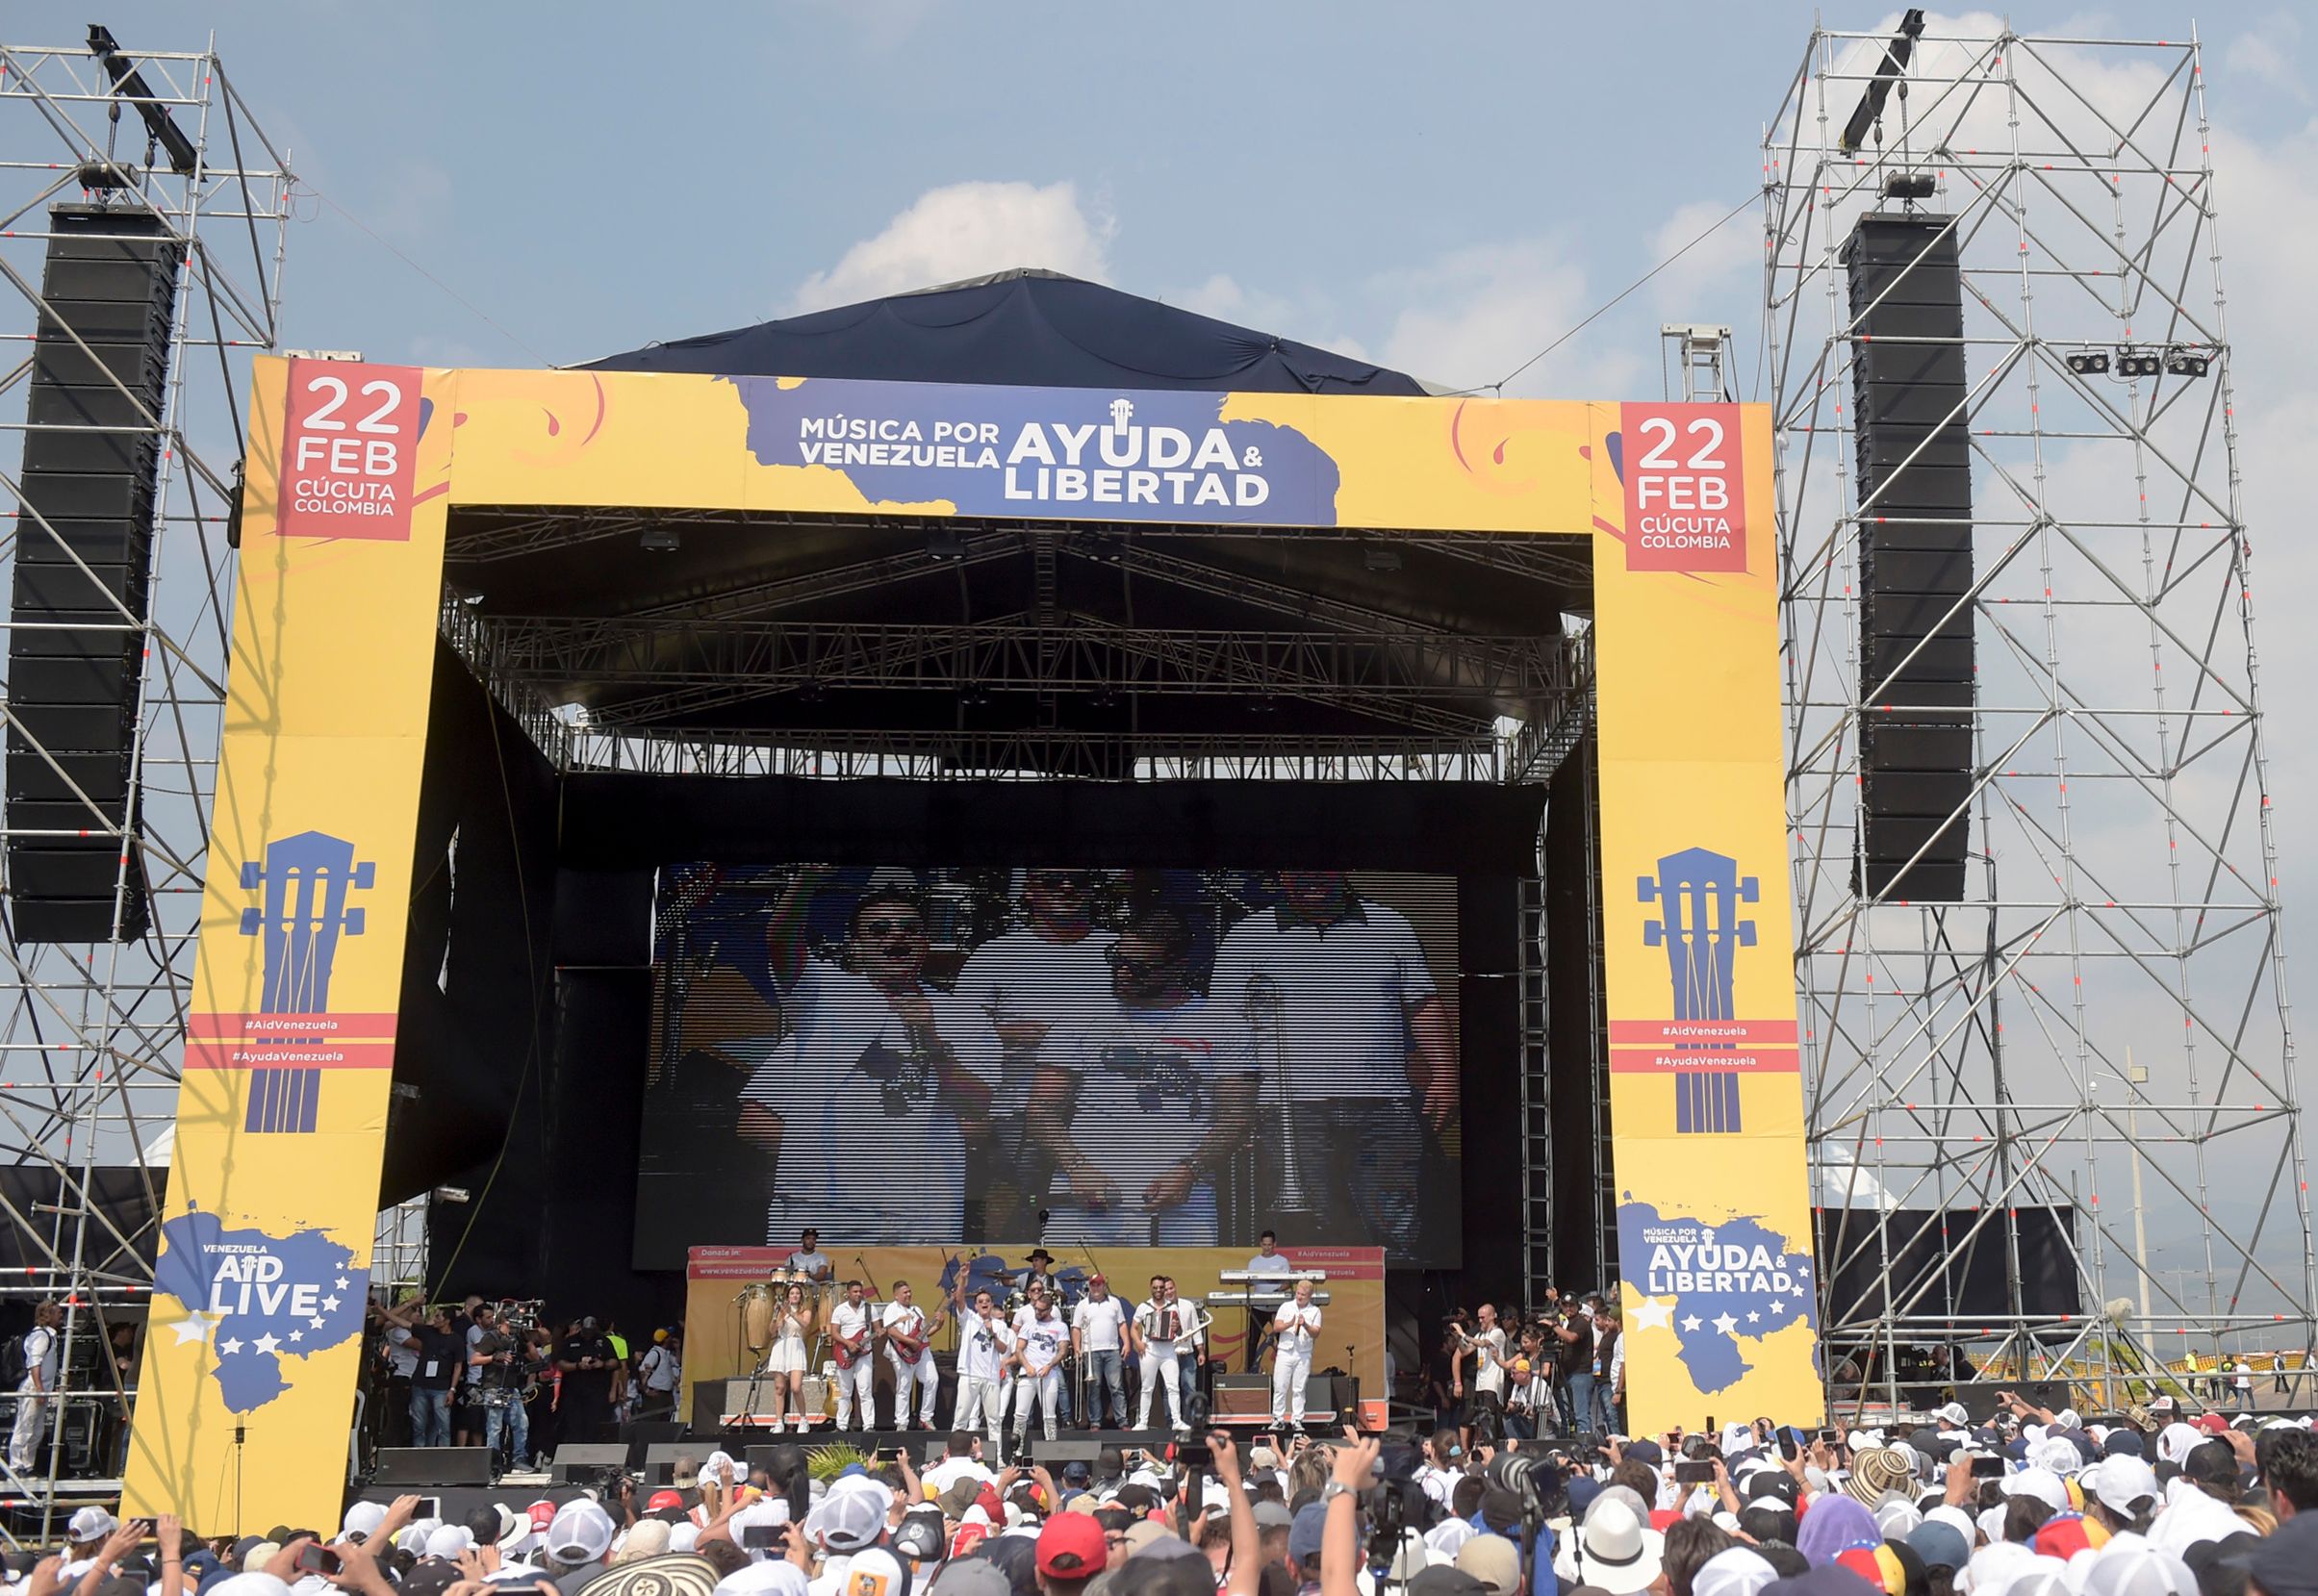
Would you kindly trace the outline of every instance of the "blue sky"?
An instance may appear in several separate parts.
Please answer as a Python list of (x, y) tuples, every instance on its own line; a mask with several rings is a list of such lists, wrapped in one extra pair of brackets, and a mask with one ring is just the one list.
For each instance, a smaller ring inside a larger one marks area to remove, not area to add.
[[(1701, 225), (1755, 188), (1759, 133), (1801, 56), (1812, 14), (1803, 5), (1181, 5), (1159, 8), (802, 0), (776, 5), (306, 4), (211, 8), (227, 68), (312, 183), (509, 330), (512, 343), (323, 206), (293, 237), (287, 297), (293, 343), (365, 348), (373, 358), (523, 365), (526, 348), (555, 363), (777, 314), (930, 191), (963, 183), (1023, 184), (1051, 195), (1003, 215), (968, 261), (1093, 268), (1121, 287), (1416, 365), (1432, 378), (1464, 386), (1498, 377), (1660, 258), (1665, 229), (1692, 205)], [(1748, 324), (1757, 280), (1744, 268), (1642, 294), (1523, 385), (1531, 393), (1576, 393), (1581, 380), (1656, 384), (1655, 323), (1670, 314)], [(2265, 136), (2307, 118), (2306, 103), (2231, 60), (2240, 35), (2296, 43), (2289, 13), (2208, 16), (2215, 93), (2243, 132)], [(105, 13), (126, 43), (188, 43), (183, 7), (117, 0)], [(2178, 34), (2181, 9), (2134, 4), (2093, 15), (2015, 15), (2015, 23)], [(1751, 266), (1750, 212), (1697, 259)], [(881, 276), (842, 276), (827, 287), (892, 288), (912, 255), (903, 249)]]

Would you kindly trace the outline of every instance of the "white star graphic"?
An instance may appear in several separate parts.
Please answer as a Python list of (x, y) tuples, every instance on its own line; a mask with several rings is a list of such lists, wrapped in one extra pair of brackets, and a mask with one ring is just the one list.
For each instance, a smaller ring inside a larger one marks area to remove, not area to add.
[(1669, 1328), (1673, 1305), (1643, 1296), (1629, 1313), (1629, 1323), (1634, 1330)]
[(1750, 1310), (1746, 1316), (1747, 1323), (1760, 1323), (1761, 1315), (1759, 1311)]
[(1805, 1295), (1805, 1287), (1798, 1283), (1791, 1289), (1791, 1295), (1800, 1297)]
[(293, 1330), (288, 1338), (291, 1342), (294, 1343), (302, 1341), (304, 1332), (302, 1330)]
[(176, 1336), (176, 1345), (205, 1340), (216, 1320), (211, 1316), (195, 1310), (184, 1319), (173, 1322), (171, 1327)]
[(342, 1291), (349, 1288), (349, 1279), (344, 1276), (336, 1278), (334, 1282), (335, 1288)]
[(327, 1313), (336, 1312), (340, 1305), (340, 1299), (335, 1296), (323, 1298), (321, 1305), (322, 1309)]
[(237, 1338), (229, 1338), (218, 1343), (217, 1348), (219, 1353), (228, 1355), (236, 1355), (241, 1351), (242, 1343)]
[(318, 1330), (325, 1328), (326, 1321), (322, 1318), (318, 1316), (310, 1319), (310, 1327)]
[(1784, 1313), (1787, 1305), (1781, 1300), (1773, 1299), (1770, 1304), (1770, 1311), (1776, 1314)]
[(1681, 1322), (1682, 1329), (1687, 1331), (1695, 1331), (1700, 1328), (1701, 1322), (1694, 1314), (1684, 1318)]
[(1736, 1331), (1737, 1322), (1733, 1316), (1726, 1312), (1713, 1320), (1714, 1327), (1723, 1334), (1728, 1335)]
[(281, 1344), (278, 1338), (268, 1333), (260, 1337), (254, 1344), (254, 1350), (263, 1354), (269, 1354), (275, 1352)]

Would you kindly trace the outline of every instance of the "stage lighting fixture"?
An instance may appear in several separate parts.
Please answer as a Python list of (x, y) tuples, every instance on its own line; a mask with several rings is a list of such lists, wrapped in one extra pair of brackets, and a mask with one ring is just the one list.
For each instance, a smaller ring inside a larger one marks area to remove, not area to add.
[(1086, 534), (1086, 553), (1099, 563), (1117, 564), (1122, 562), (1126, 553), (1126, 540), (1122, 534), (1092, 532)]
[(1404, 560), (1401, 551), (1388, 544), (1373, 543), (1365, 545), (1363, 551), (1363, 563), (1366, 570), (1372, 572), (1393, 572), (1403, 570)]
[(1862, 147), (1880, 118), (1886, 99), (1907, 64), (1916, 40), (1924, 29), (1924, 10), (1918, 8), (1906, 12), (1896, 37), (1887, 44), (1883, 58), (1860, 103), (1847, 123), (1841, 139), (1841, 150), (1847, 155)]
[(961, 559), (963, 552), (963, 537), (955, 527), (937, 524), (929, 528), (927, 536), (926, 552), (929, 558), (938, 561), (952, 561)]
[(986, 705), (991, 700), (988, 689), (979, 681), (972, 681), (964, 684), (959, 691), (960, 699), (965, 705), (977, 707)]
[(1910, 202), (1933, 198), (1936, 190), (1936, 181), (1932, 174), (1922, 172), (1897, 172), (1887, 177), (1883, 185), (1883, 192), (1886, 197)]
[(154, 94), (129, 58), (120, 54), (116, 39), (104, 25), (89, 24), (88, 47), (104, 67), (114, 94), (134, 104), (153, 139), (166, 152), (172, 169), (181, 176), (191, 176), (198, 167), (197, 154), (191, 140), (175, 126), (167, 107), (157, 103)]
[(2092, 375), (2104, 374), (2110, 370), (2111, 363), (2109, 354), (2103, 351), (2080, 351), (2068, 354), (2065, 359), (2069, 370), (2080, 375)]
[(2119, 374), (2127, 377), (2155, 376), (2163, 367), (2163, 359), (2157, 352), (2122, 344), (2116, 351), (2116, 369)]
[(2168, 350), (2164, 360), (2164, 369), (2171, 374), (2190, 378), (2202, 378), (2207, 374), (2210, 357), (2184, 346), (2176, 345)]
[(647, 550), (656, 552), (669, 552), (677, 550), (680, 546), (680, 536), (675, 528), (664, 523), (655, 522), (647, 527), (641, 536), (641, 546)]

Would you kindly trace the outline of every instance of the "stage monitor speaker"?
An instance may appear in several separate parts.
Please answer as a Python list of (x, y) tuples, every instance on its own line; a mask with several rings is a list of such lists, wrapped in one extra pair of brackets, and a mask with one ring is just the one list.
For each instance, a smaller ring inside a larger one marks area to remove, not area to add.
[(690, 1457), (697, 1466), (716, 1448), (709, 1444), (679, 1439), (631, 1443), (627, 1466), (643, 1473), (647, 1484), (657, 1487), (670, 1484), (675, 1463), (681, 1457)]
[(1100, 1443), (1094, 1441), (1057, 1438), (1054, 1439), (1028, 1437), (1030, 1450), (1028, 1455), (1038, 1463), (1053, 1469), (1075, 1461), (1092, 1464), (1098, 1460), (1102, 1450)]
[(1270, 1409), (1271, 1378), (1266, 1373), (1221, 1373), (1215, 1377), (1212, 1413), (1215, 1418), (1242, 1418), (1267, 1416)]
[(556, 1447), (550, 1469), (551, 1483), (566, 1484), (579, 1482), (607, 1469), (624, 1470), (627, 1466), (628, 1447), (624, 1443), (567, 1443)]
[(185, 248), (163, 217), (148, 212), (70, 203), (53, 208), (30, 367), (10, 618), (8, 694), (12, 722), (5, 755), (7, 899), (17, 943), (135, 941), (147, 928), (149, 904), (130, 774), (145, 645), (151, 536), (174, 303)]
[(434, 1447), (426, 1448), (380, 1448), (371, 1482), (376, 1485), (491, 1485), (493, 1457), (491, 1449), (482, 1447)]

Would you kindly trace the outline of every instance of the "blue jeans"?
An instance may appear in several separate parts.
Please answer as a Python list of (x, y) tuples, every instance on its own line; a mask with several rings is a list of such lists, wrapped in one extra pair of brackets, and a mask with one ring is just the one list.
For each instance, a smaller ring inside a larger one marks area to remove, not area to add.
[(1121, 1351), (1114, 1349), (1090, 1351), (1084, 1355), (1087, 1362), (1088, 1424), (1096, 1427), (1107, 1415), (1112, 1428), (1124, 1429), (1128, 1420)]
[(1590, 1372), (1572, 1374), (1567, 1378), (1567, 1388), (1573, 1431), (1604, 1433), (1596, 1425), (1596, 1380)]
[(520, 1401), (511, 1401), (503, 1406), (486, 1405), (486, 1445), (495, 1457), (503, 1428), (511, 1433), (510, 1468), (522, 1470), (528, 1461), (528, 1420), (526, 1408)]
[(417, 1447), (444, 1447), (450, 1445), (449, 1394), (447, 1389), (414, 1388), (411, 1396), (412, 1444)]
[(1204, 1345), (1196, 1355), (1186, 1354), (1179, 1355), (1176, 1367), (1176, 1374), (1182, 1404), (1182, 1410), (1187, 1418), (1192, 1410), (1191, 1401), (1199, 1385), (1198, 1374), (1204, 1361), (1206, 1349)]

